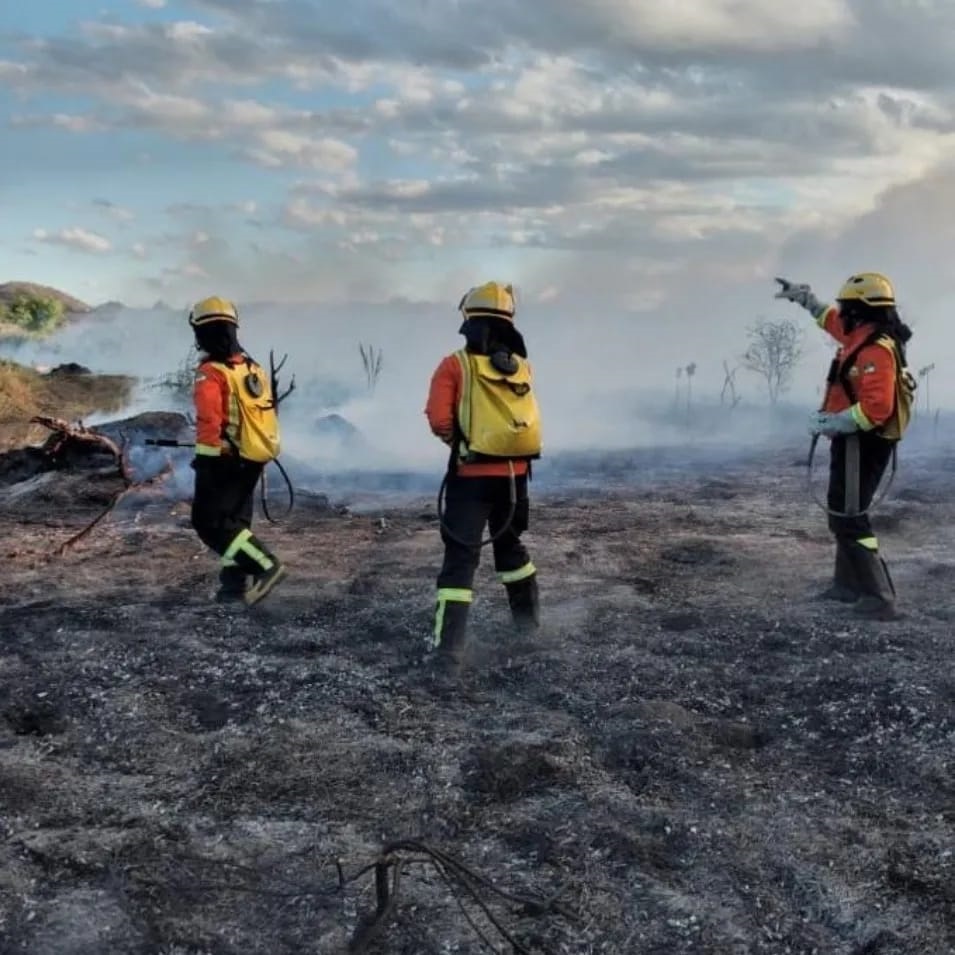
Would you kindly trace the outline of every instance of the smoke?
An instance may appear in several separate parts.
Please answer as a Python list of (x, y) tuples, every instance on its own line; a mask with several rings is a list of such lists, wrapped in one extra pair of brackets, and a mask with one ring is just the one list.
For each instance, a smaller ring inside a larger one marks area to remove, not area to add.
[[(536, 473), (560, 473), (562, 461), (638, 449), (694, 449), (694, 460), (723, 460), (757, 448), (801, 447), (808, 440), (805, 425), (808, 412), (818, 405), (832, 346), (797, 307), (772, 301), (773, 284), (759, 286), (727, 287), (711, 320), (678, 302), (661, 312), (587, 314), (555, 304), (528, 306), (518, 313), (519, 324), (527, 340), (544, 419), (545, 456)], [(287, 387), (294, 375), (297, 388), (281, 407), (284, 458), (297, 482), (325, 484), (337, 475), (345, 483), (361, 472), (378, 487), (400, 486), (401, 475), (422, 475), (415, 487), (431, 487), (446, 465), (448, 449), (431, 435), (423, 412), (431, 375), (442, 357), (461, 346), (460, 317), (452, 306), (399, 302), (338, 307), (242, 303), (240, 341), (260, 363), (289, 354), (280, 382)], [(76, 361), (95, 372), (131, 375), (138, 381), (127, 414), (150, 410), (191, 411), (191, 368), (198, 358), (184, 313), (165, 308), (141, 309), (107, 307), (76, 319), (49, 340), (21, 343), (5, 350), (15, 361), (41, 367)], [(742, 400), (735, 409), (719, 395), (724, 382), (723, 362), (734, 368), (746, 346), (746, 328), (760, 314), (806, 321), (805, 355), (784, 408), (768, 408), (764, 383), (744, 370), (737, 371), (736, 386)], [(380, 376), (369, 386), (358, 346), (369, 346), (381, 355)], [(697, 366), (691, 379), (684, 371), (690, 364)], [(87, 419), (91, 424), (117, 415)]]

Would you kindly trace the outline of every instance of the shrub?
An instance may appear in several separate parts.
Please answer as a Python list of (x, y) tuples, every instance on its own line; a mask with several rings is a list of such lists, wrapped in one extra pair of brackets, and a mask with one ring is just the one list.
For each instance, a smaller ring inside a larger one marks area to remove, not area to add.
[(0, 305), (0, 320), (34, 334), (45, 335), (57, 329), (64, 321), (65, 311), (63, 303), (56, 298), (19, 294), (5, 308)]
[(185, 400), (191, 398), (195, 382), (196, 366), (196, 352), (191, 346), (176, 369), (152, 380), (151, 387), (172, 392), (177, 400)]

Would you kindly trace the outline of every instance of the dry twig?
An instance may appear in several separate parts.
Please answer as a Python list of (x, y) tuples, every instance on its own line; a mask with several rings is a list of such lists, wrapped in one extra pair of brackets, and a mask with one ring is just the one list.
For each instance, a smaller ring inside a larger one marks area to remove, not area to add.
[(161, 472), (153, 477), (140, 482), (136, 481), (129, 463), (125, 438), (120, 445), (104, 434), (86, 427), (82, 423), (72, 424), (60, 418), (44, 416), (36, 416), (30, 420), (49, 429), (53, 434), (44, 447), (44, 453), (55, 462), (62, 456), (71, 441), (90, 446), (112, 455), (122, 486), (114, 492), (104, 510), (83, 528), (57, 547), (52, 556), (61, 556), (90, 533), (94, 528), (108, 516), (125, 494), (157, 485), (173, 471), (169, 461)]

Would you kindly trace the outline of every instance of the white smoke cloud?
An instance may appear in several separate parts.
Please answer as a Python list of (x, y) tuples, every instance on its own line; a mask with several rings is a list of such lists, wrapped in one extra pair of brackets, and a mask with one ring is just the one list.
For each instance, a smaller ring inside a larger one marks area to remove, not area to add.
[[(431, 375), (441, 359), (464, 344), (457, 331), (461, 318), (452, 308), (399, 302), (393, 304), (335, 309), (305, 306), (249, 305), (242, 308), (241, 344), (266, 367), (273, 348), (277, 360), (289, 353), (280, 381), (286, 387), (294, 373), (297, 388), (281, 408), (284, 453), (289, 459), (326, 473), (359, 469), (441, 475), (447, 461), (447, 448), (430, 433), (424, 412)], [(545, 458), (540, 468), (546, 473), (547, 459), (564, 452), (694, 444), (744, 446), (772, 438), (779, 425), (761, 411), (755, 383), (743, 386), (749, 401), (732, 417), (719, 404), (717, 392), (723, 376), (702, 363), (689, 409), (683, 381), (675, 393), (673, 367), (701, 357), (699, 349), (688, 350), (686, 337), (671, 329), (662, 338), (649, 317), (606, 316), (597, 324), (528, 304), (522, 327), (528, 344), (544, 420)], [(46, 367), (74, 360), (100, 373), (127, 374), (139, 379), (134, 399), (124, 415), (153, 409), (191, 412), (191, 370), (198, 359), (185, 312), (160, 308), (102, 310), (73, 322), (48, 341), (24, 343), (8, 354), (19, 362)], [(373, 390), (368, 388), (358, 345), (371, 346), (382, 355), (382, 370)], [(337, 414), (359, 432), (356, 442), (343, 438), (325, 418)], [(805, 438), (799, 420), (783, 437), (800, 442)], [(117, 414), (92, 416), (87, 423), (117, 418)]]

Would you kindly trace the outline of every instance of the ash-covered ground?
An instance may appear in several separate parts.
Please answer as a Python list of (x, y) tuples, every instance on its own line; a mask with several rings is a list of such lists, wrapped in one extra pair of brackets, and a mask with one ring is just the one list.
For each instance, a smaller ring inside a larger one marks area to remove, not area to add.
[[(374, 872), (359, 874), (392, 841), (415, 840), (463, 864), (474, 877), (448, 880), (419, 848), (402, 849), (401, 882), (377, 938), (352, 950), (401, 955), (496, 952), (751, 955), (950, 955), (955, 949), (955, 531), (950, 458), (935, 454), (903, 458), (903, 476), (875, 518), (907, 616), (894, 624), (858, 622), (846, 608), (812, 601), (831, 573), (832, 549), (823, 514), (808, 501), (799, 450), (698, 467), (674, 457), (664, 469), (652, 454), (579, 461), (563, 484), (540, 462), (528, 542), (541, 576), (544, 625), (537, 641), (519, 643), (509, 631), (505, 600), (484, 558), (473, 617), (474, 651), (465, 687), (451, 693), (429, 686), (426, 647), (440, 547), (431, 493), (394, 507), (347, 509), (303, 493), (291, 519), (260, 532), (289, 563), (290, 577), (265, 605), (250, 611), (212, 604), (216, 565), (188, 528), (187, 506), (152, 488), (126, 496), (115, 513), (60, 557), (54, 550), (108, 501), (112, 486), (63, 473), (8, 484), (3, 495), (3, 584), (0, 611), (0, 950), (3, 955), (293, 955), (345, 952), (376, 906)], [(491, 888), (543, 904), (507, 901)], [(501, 929), (477, 905), (482, 898)]]

